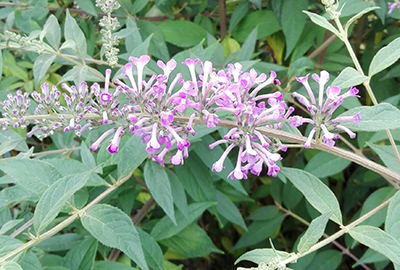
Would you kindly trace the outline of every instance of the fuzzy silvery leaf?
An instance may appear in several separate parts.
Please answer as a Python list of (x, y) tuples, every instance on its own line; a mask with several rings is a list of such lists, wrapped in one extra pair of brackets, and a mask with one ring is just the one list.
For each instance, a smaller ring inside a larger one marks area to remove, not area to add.
[(387, 68), (396, 62), (400, 57), (400, 37), (398, 38), (397, 38), (391, 42), (386, 46), (379, 50), (372, 60), (370, 65), (368, 74), (370, 78), (374, 75)]
[(335, 29), (333, 25), (329, 23), (327, 19), (317, 14), (310, 12), (306, 11), (302, 11), (307, 14), (314, 23), (330, 31), (336, 35), (337, 36), (339, 36), (340, 35), (337, 29)]
[(350, 88), (351, 86), (355, 86), (361, 84), (366, 80), (368, 79), (368, 77), (359, 73), (358, 71), (351, 67), (346, 67), (334, 80), (331, 84), (332, 86), (336, 86), (340, 87), (342, 91), (347, 90), (346, 88)]
[(351, 229), (348, 233), (357, 241), (382, 254), (392, 261), (392, 262), (396, 264), (400, 264), (400, 242), (395, 238), (388, 233), (384, 231), (379, 228), (367, 225), (360, 225)]

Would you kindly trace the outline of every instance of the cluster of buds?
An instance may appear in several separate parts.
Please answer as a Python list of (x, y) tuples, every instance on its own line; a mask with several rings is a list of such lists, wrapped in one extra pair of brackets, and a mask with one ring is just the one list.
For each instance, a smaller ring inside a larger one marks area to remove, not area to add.
[[(355, 134), (340, 123), (344, 121), (360, 122), (360, 116), (332, 118), (332, 114), (343, 102), (346, 97), (357, 96), (358, 90), (354, 87), (340, 96), (340, 88), (332, 85), (326, 89), (326, 97), (324, 101), (325, 84), (329, 81), (329, 74), (325, 71), (311, 77), (319, 83), (318, 101), (314, 96), (308, 82), (308, 76), (296, 79), (303, 84), (309, 94), (309, 99), (298, 93), (292, 93), (310, 112), (311, 118), (291, 116), (295, 108), (287, 107), (280, 92), (265, 91), (266, 87), (281, 84), (272, 70), (269, 76), (263, 73), (259, 74), (253, 69), (248, 72), (242, 72), (242, 66), (238, 63), (228, 65), (227, 70), (215, 70), (210, 60), (200, 64), (198, 59), (186, 59), (182, 64), (189, 68), (190, 80), (183, 80), (181, 73), (175, 73), (176, 61), (172, 59), (166, 63), (158, 60), (157, 65), (162, 70), (161, 74), (144, 77), (144, 70), (151, 58), (145, 55), (138, 58), (132, 57), (121, 70), (125, 78), (111, 80), (111, 69), (106, 70), (104, 88), (95, 82), (90, 88), (84, 81), (77, 86), (61, 85), (65, 93), (58, 91), (56, 85), (50, 89), (48, 82), (41, 86), (41, 93), (34, 91), (31, 96), (38, 104), (34, 111), (33, 121), (35, 125), (27, 135), (43, 138), (57, 131), (74, 132), (79, 136), (86, 130), (105, 125), (109, 127), (90, 147), (95, 152), (107, 138), (111, 137), (107, 148), (110, 153), (118, 153), (121, 138), (126, 134), (130, 133), (141, 137), (148, 153), (158, 162), (164, 166), (164, 159), (168, 151), (175, 151), (169, 161), (173, 165), (183, 164), (189, 153), (189, 137), (195, 135), (194, 118), (200, 118), (208, 128), (215, 128), (220, 122), (220, 117), (225, 114), (237, 124), (220, 139), (209, 145), (210, 150), (221, 144), (225, 149), (221, 157), (213, 164), (212, 169), (218, 172), (222, 171), (228, 154), (237, 146), (238, 152), (236, 165), (233, 171), (228, 174), (231, 179), (246, 179), (249, 172), (259, 176), (265, 164), (268, 175), (275, 176), (279, 170), (278, 161), (282, 159), (278, 151), (286, 151), (287, 147), (275, 138), (271, 138), (258, 131), (259, 128), (281, 129), (285, 122), (297, 127), (305, 123), (314, 125), (304, 147), (309, 148), (315, 134), (317, 141), (322, 141), (329, 146), (333, 146), (338, 136), (334, 131), (342, 130), (354, 138)], [(28, 124), (24, 117), (30, 104), (28, 94), (17, 91), (17, 96), (9, 95), (3, 106), (4, 114), (10, 121), (3, 121), (4, 127), (11, 124), (15, 127), (24, 127)], [(187, 116), (187, 121), (177, 121), (178, 116)], [(64, 101), (60, 101), (61, 95)]]
[(15, 128), (19, 127), (24, 128), (30, 123), (23, 118), (27, 112), (30, 105), (29, 95), (27, 92), (23, 93), (17, 89), (16, 96), (9, 94), (7, 96), (8, 99), (4, 101), (4, 105), (3, 107), (4, 111), (3, 116), (10, 120), (3, 122), (3, 128), (4, 128), (11, 124)]
[(114, 31), (119, 28), (120, 25), (116, 17), (111, 17), (112, 12), (120, 7), (120, 5), (117, 0), (96, 0), (96, 6), (101, 8), (102, 11), (108, 15), (103, 17), (98, 24), (102, 27), (100, 33), (102, 34), (102, 38), (104, 50), (104, 53), (108, 62), (110, 66), (114, 67), (118, 62), (118, 55), (119, 49), (115, 47), (118, 46), (119, 42), (118, 36), (112, 33)]
[[(341, 89), (336, 86), (328, 86), (325, 91), (325, 85), (329, 80), (329, 72), (322, 70), (319, 77), (316, 73), (311, 76), (319, 85), (318, 94), (318, 105), (308, 81), (309, 74), (304, 77), (296, 78), (300, 83), (302, 83), (307, 91), (310, 100), (306, 97), (296, 92), (293, 93), (293, 97), (297, 98), (300, 103), (304, 105), (311, 115), (311, 118), (304, 118), (300, 116), (293, 116), (289, 118), (289, 124), (296, 127), (300, 126), (304, 123), (311, 124), (313, 127), (304, 146), (306, 148), (310, 148), (312, 139), (316, 134), (316, 140), (324, 143), (328, 146), (334, 146), (335, 142), (334, 139), (339, 139), (339, 134), (334, 133), (335, 130), (341, 130), (346, 132), (351, 138), (355, 138), (356, 134), (344, 126), (340, 124), (341, 122), (352, 121), (356, 123), (360, 122), (361, 119), (359, 113), (353, 116), (339, 117), (331, 119), (334, 112), (344, 101), (347, 97), (360, 97), (357, 95), (359, 91), (356, 87), (352, 87), (345, 93), (340, 96)], [(326, 93), (326, 98), (324, 102), (324, 92)]]

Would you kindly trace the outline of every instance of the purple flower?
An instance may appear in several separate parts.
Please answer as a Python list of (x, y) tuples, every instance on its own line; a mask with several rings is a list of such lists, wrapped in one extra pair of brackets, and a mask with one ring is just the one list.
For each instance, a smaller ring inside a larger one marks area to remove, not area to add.
[(319, 90), (318, 101), (315, 100), (313, 93), (308, 83), (308, 76), (296, 79), (304, 85), (309, 95), (311, 102), (304, 96), (295, 92), (293, 93), (293, 97), (296, 97), (307, 109), (310, 112), (311, 118), (305, 118), (298, 116), (293, 116), (288, 118), (290, 125), (297, 127), (305, 123), (309, 123), (314, 127), (310, 133), (305, 144), (305, 148), (310, 148), (312, 140), (315, 134), (319, 134), (320, 138), (316, 138), (317, 142), (321, 141), (329, 146), (334, 146), (335, 142), (334, 140), (339, 138), (339, 135), (334, 133), (335, 130), (342, 130), (349, 134), (350, 138), (355, 138), (355, 133), (346, 128), (342, 125), (339, 124), (346, 121), (352, 121), (356, 123), (359, 123), (361, 119), (359, 113), (353, 116), (339, 117), (331, 119), (333, 112), (345, 101), (343, 100), (349, 97), (358, 97), (358, 89), (352, 86), (346, 93), (340, 95), (341, 89), (336, 86), (328, 86), (326, 89), (326, 99), (324, 99), (324, 89), (326, 84), (329, 80), (329, 73), (323, 70), (319, 76), (313, 73), (312, 77), (319, 85)]
[(120, 141), (124, 133), (124, 131), (123, 133), (124, 127), (122, 126), (120, 127), (119, 127), (115, 133), (113, 138), (110, 142), (110, 144), (107, 149), (111, 154), (117, 153), (118, 151)]

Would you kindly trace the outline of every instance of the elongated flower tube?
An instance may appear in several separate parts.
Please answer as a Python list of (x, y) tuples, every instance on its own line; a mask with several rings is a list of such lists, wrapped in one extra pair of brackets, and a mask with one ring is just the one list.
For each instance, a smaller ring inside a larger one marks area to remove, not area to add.
[[(308, 82), (308, 75), (300, 78), (296, 78), (299, 82), (303, 84), (306, 89), (310, 99), (296, 92), (293, 93), (293, 97), (297, 98), (300, 103), (304, 105), (311, 115), (311, 118), (304, 118), (300, 116), (292, 116), (288, 118), (290, 126), (300, 127), (304, 123), (310, 124), (314, 127), (309, 134), (306, 142), (303, 147), (310, 148), (312, 140), (315, 134), (317, 142), (322, 142), (328, 146), (335, 146), (335, 141), (334, 140), (339, 138), (339, 135), (335, 133), (339, 130), (346, 132), (351, 138), (355, 138), (356, 134), (346, 127), (340, 124), (347, 121), (359, 123), (361, 119), (359, 113), (358, 113), (353, 116), (339, 117), (332, 119), (332, 115), (337, 108), (342, 104), (347, 97), (359, 97), (358, 94), (359, 90), (352, 86), (348, 91), (341, 95), (340, 96), (341, 90), (338, 86), (328, 86), (325, 91), (325, 85), (329, 80), (329, 73), (323, 70), (319, 76), (313, 73), (312, 78), (319, 84), (318, 95), (318, 99), (316, 100)], [(324, 92), (326, 97), (324, 99)]]

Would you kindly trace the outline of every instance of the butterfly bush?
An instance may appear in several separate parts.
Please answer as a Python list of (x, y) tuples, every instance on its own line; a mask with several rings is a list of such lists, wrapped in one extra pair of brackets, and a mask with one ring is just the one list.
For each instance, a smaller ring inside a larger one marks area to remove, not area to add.
[[(52, 135), (55, 131), (74, 132), (80, 137), (84, 131), (103, 126), (109, 127), (90, 146), (94, 152), (110, 137), (107, 149), (112, 154), (119, 152), (121, 138), (128, 133), (141, 137), (149, 155), (163, 166), (167, 152), (174, 151), (169, 163), (176, 165), (182, 164), (189, 155), (190, 137), (195, 135), (194, 120), (200, 118), (209, 129), (219, 126), (222, 117), (233, 121), (236, 125), (227, 131), (222, 137), (209, 145), (210, 150), (219, 145), (224, 145), (225, 149), (221, 157), (212, 165), (212, 170), (218, 172), (223, 170), (225, 161), (234, 148), (237, 148), (236, 167), (227, 176), (232, 179), (246, 179), (249, 172), (258, 176), (266, 165), (268, 175), (275, 177), (280, 168), (277, 164), (282, 158), (278, 151), (286, 151), (287, 147), (278, 139), (268, 137), (260, 132), (259, 128), (281, 129), (285, 122), (297, 128), (304, 123), (310, 123), (313, 127), (304, 146), (309, 149), (313, 137), (331, 147), (339, 136), (335, 131), (344, 131), (354, 138), (355, 134), (340, 123), (347, 121), (360, 122), (359, 114), (349, 117), (337, 117), (332, 119), (332, 114), (348, 97), (357, 96), (358, 90), (354, 87), (340, 96), (340, 88), (336, 86), (325, 87), (330, 75), (324, 70), (318, 75), (313, 73), (312, 78), (319, 83), (319, 96), (316, 100), (308, 82), (309, 75), (296, 79), (306, 87), (309, 98), (296, 92), (292, 95), (309, 110), (311, 118), (292, 115), (294, 108), (288, 107), (282, 99), (283, 93), (266, 91), (266, 87), (280, 84), (275, 72), (271, 71), (268, 77), (265, 73), (258, 74), (253, 68), (248, 72), (243, 72), (241, 63), (229, 64), (226, 70), (216, 70), (210, 61), (200, 63), (199, 59), (186, 59), (182, 64), (189, 68), (190, 80), (183, 80), (181, 73), (174, 72), (177, 64), (174, 59), (167, 62), (157, 61), (161, 73), (145, 77), (145, 69), (150, 60), (150, 56), (144, 55), (139, 57), (130, 57), (129, 62), (121, 70), (124, 78), (111, 80), (111, 69), (105, 70), (105, 80), (102, 88), (97, 82), (89, 87), (85, 81), (76, 86), (62, 83), (63, 94), (54, 86), (50, 88), (48, 82), (41, 85), (41, 92), (35, 91), (30, 95), (37, 104), (32, 118), (34, 125), (26, 135), (42, 138)], [(10, 121), (3, 121), (3, 129), (10, 125), (23, 128), (28, 125), (27, 112), (30, 105), (28, 94), (17, 91), (16, 96), (9, 95), (3, 106), (4, 114)], [(187, 121), (177, 121), (176, 117), (187, 116)]]

